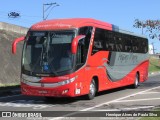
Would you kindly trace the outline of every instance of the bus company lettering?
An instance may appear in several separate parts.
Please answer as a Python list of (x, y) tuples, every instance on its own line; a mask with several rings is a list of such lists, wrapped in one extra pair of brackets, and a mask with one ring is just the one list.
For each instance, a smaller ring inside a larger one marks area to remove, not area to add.
[(61, 28), (65, 27), (66, 28), (72, 28), (72, 26), (67, 24), (57, 23), (55, 24), (49, 24), (39, 25), (41, 24), (33, 26), (34, 27), (38, 29), (43, 28), (54, 27)]
[(137, 63), (138, 61), (137, 57), (138, 59), (137, 55), (131, 54), (125, 54), (121, 53), (123, 54), (119, 54), (118, 59), (121, 63), (131, 62), (132, 63)]

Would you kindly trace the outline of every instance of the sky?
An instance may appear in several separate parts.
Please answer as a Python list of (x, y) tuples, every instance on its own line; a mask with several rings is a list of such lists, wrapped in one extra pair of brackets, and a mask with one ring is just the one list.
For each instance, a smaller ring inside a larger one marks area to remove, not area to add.
[[(116, 25), (123, 29), (140, 34), (142, 33), (142, 30), (133, 27), (134, 21), (136, 19), (142, 20), (142, 21), (150, 19), (153, 20), (160, 20), (160, 14), (159, 10), (160, 0), (13, 0), (15, 1), (7, 0), (1, 0), (0, 5), (0, 22), (5, 22), (22, 26), (30, 28), (29, 27), (32, 25), (38, 22), (43, 20), (43, 4), (50, 3), (55, 3), (55, 2), (61, 6), (59, 6), (54, 7), (51, 12), (49, 8), (45, 13), (45, 17), (50, 12), (50, 13), (48, 17), (47, 19), (78, 18), (92, 18), (103, 21), (111, 23)], [(154, 45), (156, 49), (156, 53), (160, 53), (160, 41), (156, 39), (152, 40), (153, 39), (149, 39), (149, 43), (155, 42), (154, 43)], [(9, 18), (7, 14), (11, 12), (15, 12), (20, 13), (21, 17), (17, 18)]]

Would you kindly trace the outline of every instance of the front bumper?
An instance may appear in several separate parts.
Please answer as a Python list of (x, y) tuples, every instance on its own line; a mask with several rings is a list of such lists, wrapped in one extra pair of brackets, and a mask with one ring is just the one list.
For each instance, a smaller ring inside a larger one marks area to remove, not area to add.
[(75, 89), (74, 89), (75, 87), (73, 83), (57, 87), (53, 88), (40, 87), (30, 86), (22, 82), (21, 85), (21, 91), (23, 95), (36, 96), (46, 96), (61, 97), (74, 97), (79, 95), (75, 95), (74, 92), (75, 94)]

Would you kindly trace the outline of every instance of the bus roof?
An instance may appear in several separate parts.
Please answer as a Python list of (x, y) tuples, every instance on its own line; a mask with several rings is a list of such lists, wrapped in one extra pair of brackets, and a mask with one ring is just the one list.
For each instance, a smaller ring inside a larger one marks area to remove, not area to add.
[(106, 29), (106, 28), (108, 29), (112, 29), (112, 25), (108, 23), (104, 22), (89, 18), (73, 18), (69, 19), (60, 19), (46, 20), (33, 25), (31, 28), (33, 30), (46, 30), (61, 29), (67, 29), (78, 28), (84, 26), (97, 26), (102, 28), (102, 27)]
[(61, 19), (45, 20), (43, 21), (35, 24), (31, 26), (30, 30), (34, 30), (39, 31), (44, 30), (48, 31), (46, 30), (57, 30), (72, 29), (81, 27), (86, 26), (92, 26), (105, 29), (110, 30), (111, 30), (127, 34), (140, 37), (146, 38), (145, 36), (136, 34), (135, 33), (120, 29), (118, 26), (105, 22), (104, 22), (90, 18), (71, 18), (69, 19)]

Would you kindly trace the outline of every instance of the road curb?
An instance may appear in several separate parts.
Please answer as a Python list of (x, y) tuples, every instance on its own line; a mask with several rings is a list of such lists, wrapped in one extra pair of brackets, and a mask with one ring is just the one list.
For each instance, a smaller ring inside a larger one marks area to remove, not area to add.
[(149, 73), (149, 77), (156, 76), (156, 75), (160, 75), (160, 71), (156, 72), (153, 72)]

